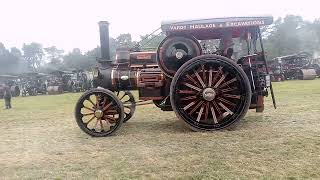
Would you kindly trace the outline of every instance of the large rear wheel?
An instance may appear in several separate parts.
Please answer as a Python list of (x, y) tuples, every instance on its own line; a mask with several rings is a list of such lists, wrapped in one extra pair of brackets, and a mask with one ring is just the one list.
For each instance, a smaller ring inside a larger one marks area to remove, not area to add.
[(170, 89), (170, 98), (172, 107), (179, 119), (183, 120), (192, 130), (199, 131), (207, 131), (223, 129), (232, 125), (244, 117), (250, 105), (251, 99), (251, 92), (250, 83), (247, 76), (240, 66), (228, 58), (216, 55), (203, 55), (192, 59), (179, 68), (172, 81)]

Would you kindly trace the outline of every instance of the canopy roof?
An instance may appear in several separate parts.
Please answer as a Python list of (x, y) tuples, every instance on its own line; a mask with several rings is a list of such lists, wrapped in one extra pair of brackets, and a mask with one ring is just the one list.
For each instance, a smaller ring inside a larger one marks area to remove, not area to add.
[(162, 22), (161, 28), (167, 35), (170, 34), (179, 32), (184, 33), (192, 34), (196, 38), (200, 40), (211, 39), (216, 39), (221, 37), (225, 31), (230, 31), (234, 38), (241, 36), (242, 32), (249, 30), (253, 30), (260, 26), (264, 26), (269, 25), (273, 23), (273, 16), (256, 16), (254, 17), (238, 17), (216, 18), (208, 19), (192, 20), (174, 21), (170, 21)]

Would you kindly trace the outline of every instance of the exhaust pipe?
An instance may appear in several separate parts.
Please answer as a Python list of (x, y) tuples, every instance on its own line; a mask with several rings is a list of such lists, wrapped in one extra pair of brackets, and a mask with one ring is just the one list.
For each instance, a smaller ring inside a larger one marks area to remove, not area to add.
[(109, 22), (107, 21), (100, 21), (99, 24), (100, 37), (101, 55), (101, 60), (104, 61), (111, 61), (110, 58), (109, 38)]

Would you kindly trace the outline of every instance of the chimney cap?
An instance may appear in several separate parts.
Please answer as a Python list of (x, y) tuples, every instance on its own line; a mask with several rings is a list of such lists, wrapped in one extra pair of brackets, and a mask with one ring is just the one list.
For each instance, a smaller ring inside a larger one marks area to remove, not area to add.
[(99, 21), (98, 25), (99, 23), (99, 25), (102, 24), (109, 24), (109, 22), (107, 21)]

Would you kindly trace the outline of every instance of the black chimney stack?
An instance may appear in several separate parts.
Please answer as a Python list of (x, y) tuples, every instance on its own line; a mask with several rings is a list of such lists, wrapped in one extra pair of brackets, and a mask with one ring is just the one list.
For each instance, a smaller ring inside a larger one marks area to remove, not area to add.
[(99, 24), (100, 37), (101, 51), (101, 60), (104, 61), (110, 61), (110, 56), (109, 39), (109, 22), (107, 21), (100, 21)]

